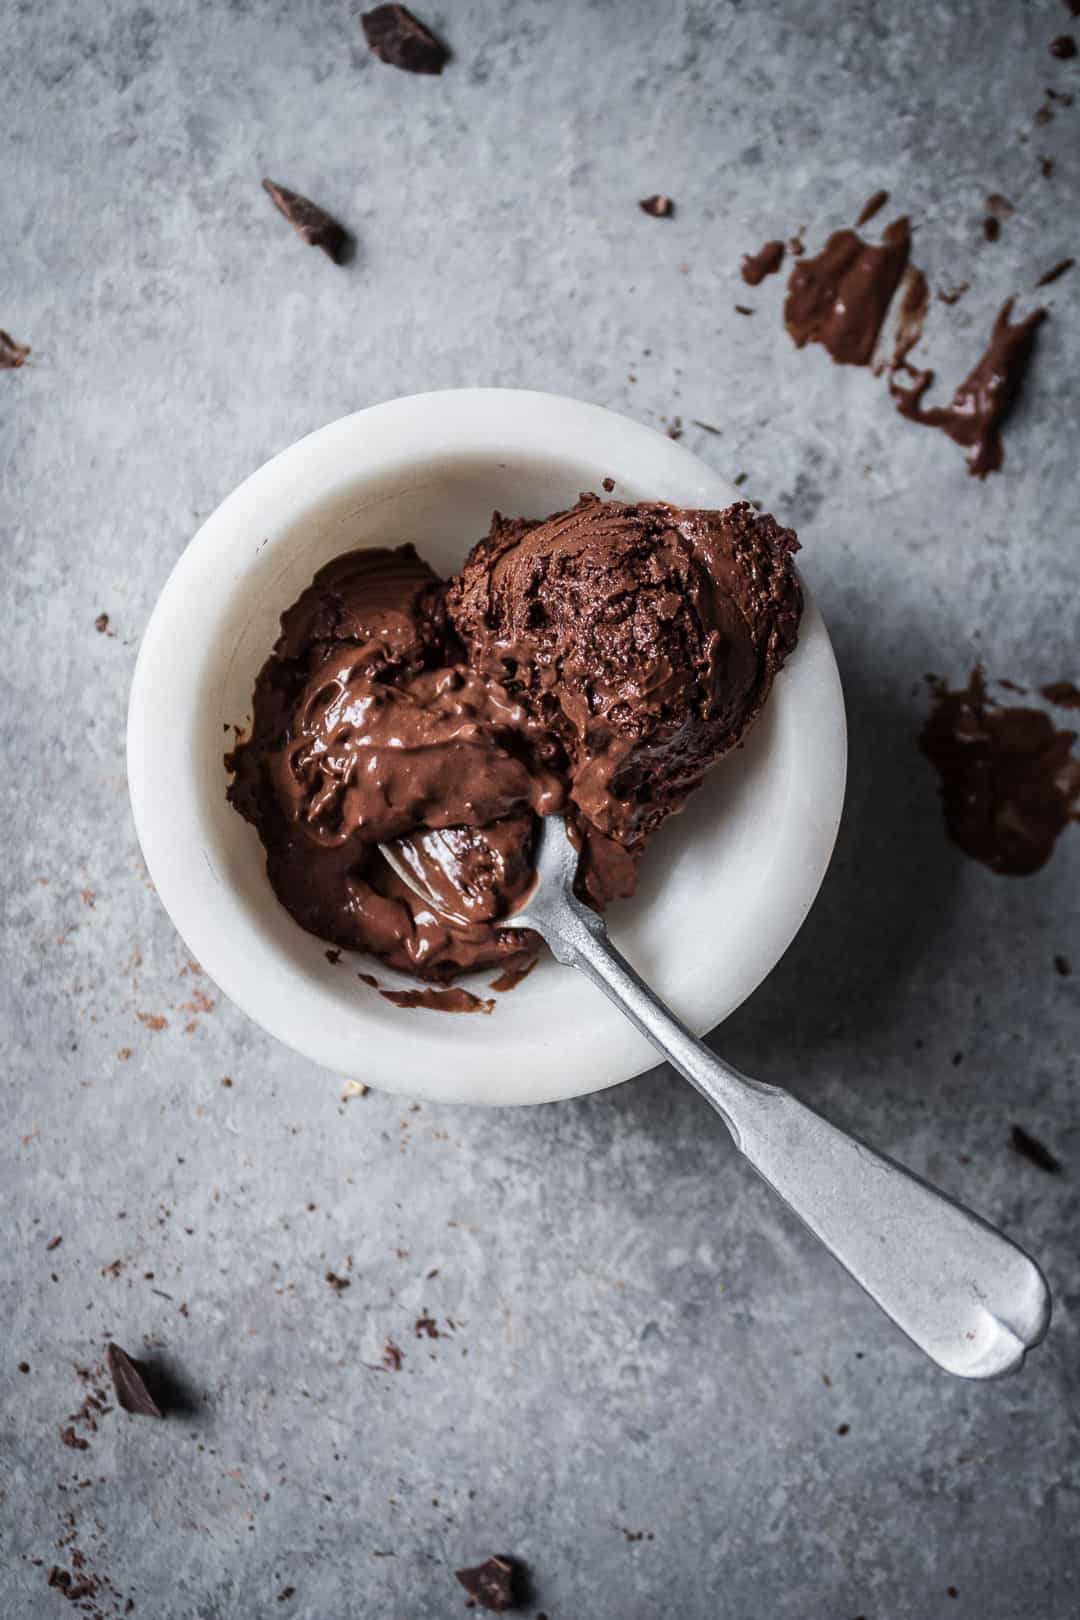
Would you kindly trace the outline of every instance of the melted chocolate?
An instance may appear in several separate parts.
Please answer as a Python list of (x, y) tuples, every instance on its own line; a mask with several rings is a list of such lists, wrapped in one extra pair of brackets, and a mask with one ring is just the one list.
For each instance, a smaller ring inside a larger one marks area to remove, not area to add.
[(892, 364), (894, 369), (905, 364), (908, 355), (921, 339), (929, 304), (929, 287), (924, 273), (916, 267), (909, 264), (904, 274), (903, 287), (895, 330)]
[(881, 245), (868, 244), (852, 229), (838, 231), (831, 236), (820, 254), (799, 261), (791, 271), (783, 317), (793, 341), (799, 348), (809, 342), (820, 342), (837, 364), (870, 365), (884, 319), (908, 262), (910, 247), (910, 227), (907, 218), (900, 218), (886, 228)]
[(741, 268), (742, 279), (749, 285), (756, 286), (767, 276), (777, 272), (782, 265), (785, 253), (784, 241), (774, 240), (768, 242), (755, 254), (744, 255)]
[[(327, 565), (281, 620), (281, 635), (256, 684), (252, 731), (228, 757), (231, 802), (259, 831), (274, 892), (297, 921), (338, 949), (365, 950), (423, 978), (442, 981), (483, 966), (517, 971), (530, 961), (538, 943), (530, 932), (503, 925), (531, 882), (533, 817), (564, 809), (582, 852), (579, 886), (598, 908), (635, 890), (637, 863), (650, 833), (683, 804), (710, 764), (738, 743), (795, 643), (801, 600), (791, 563), (796, 537), (743, 503), (722, 512), (687, 511), (660, 503), (627, 504), (584, 496), (577, 506), (540, 524), (497, 517), (455, 580), (445, 587), (410, 546), (348, 553)], [(390, 839), (439, 907), (427, 904), (386, 864), (376, 846)]]
[(1047, 863), (1057, 840), (1070, 821), (1077, 819), (1075, 807), (1080, 793), (1080, 761), (1072, 756), (1076, 733), (1057, 730), (1043, 711), (1022, 707), (1006, 707), (988, 699), (983, 672), (976, 667), (965, 690), (948, 691), (943, 682), (933, 682), (935, 704), (920, 736), (920, 746), (939, 772), (946, 824), (951, 836), (964, 852), (999, 874), (1019, 876), (1035, 873)]
[(969, 472), (981, 478), (1002, 467), (1004, 456), (1000, 430), (1018, 399), (1033, 352), (1036, 333), (1047, 312), (1039, 308), (1015, 325), (1008, 320), (1014, 303), (1010, 298), (997, 315), (988, 349), (957, 389), (949, 406), (924, 408), (921, 401), (934, 380), (933, 371), (917, 371), (903, 366), (915, 379), (911, 388), (904, 388), (890, 378), (890, 387), (901, 415), (919, 424), (942, 429), (955, 442), (972, 451), (968, 459)]
[(402, 1008), (422, 1008), (441, 1012), (468, 1013), (478, 1012), (489, 1014), (493, 1011), (495, 1004), (494, 1000), (481, 998), (461, 987), (392, 990), (379, 987), (379, 992), (385, 999)]

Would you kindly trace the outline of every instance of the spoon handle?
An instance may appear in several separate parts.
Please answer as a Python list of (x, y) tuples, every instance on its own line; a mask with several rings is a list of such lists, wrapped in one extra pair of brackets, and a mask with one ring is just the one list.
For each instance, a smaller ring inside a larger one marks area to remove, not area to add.
[(544, 936), (557, 959), (584, 972), (722, 1116), (737, 1146), (753, 1167), (897, 1325), (942, 1369), (966, 1378), (989, 1378), (1015, 1370), (1048, 1329), (1050, 1294), (1038, 1265), (1003, 1234), (893, 1161), (835, 1127), (782, 1090), (747, 1078), (720, 1060), (675, 1017), (610, 942), (601, 919), (565, 890), (556, 905), (527, 907), (528, 921)]

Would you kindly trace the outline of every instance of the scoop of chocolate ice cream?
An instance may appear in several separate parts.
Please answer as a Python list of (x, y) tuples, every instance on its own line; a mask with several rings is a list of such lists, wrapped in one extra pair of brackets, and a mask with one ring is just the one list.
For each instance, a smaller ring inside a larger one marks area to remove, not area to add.
[(634, 857), (651, 831), (682, 805), (709, 765), (736, 744), (764, 701), (776, 672), (795, 643), (802, 599), (791, 562), (797, 537), (743, 503), (723, 511), (688, 510), (657, 502), (631, 505), (590, 496), (537, 526), (495, 517), (490, 535), (476, 546), (446, 595), (448, 612), (473, 668), (506, 685), (561, 742), (567, 758), (571, 800), (580, 813), (589, 890), (600, 903), (633, 884), (632, 871), (611, 844)]
[[(302, 926), (337, 946), (373, 952), (395, 966), (435, 979), (524, 958), (536, 941), (497, 922), (528, 887), (534, 817), (567, 807), (583, 853), (580, 883), (597, 906), (634, 891), (638, 858), (650, 833), (683, 802), (709, 765), (740, 740), (796, 639), (801, 599), (791, 560), (796, 537), (743, 503), (722, 512), (684, 510), (661, 503), (630, 505), (584, 496), (576, 507), (537, 524), (498, 517), (449, 587), (442, 584), (411, 547), (353, 552), (328, 564), (282, 618), (282, 633), (256, 684), (252, 731), (230, 755), (230, 800), (260, 831), (274, 892)], [(422, 903), (383, 861), (376, 844), (428, 829), (445, 829), (445, 838), (414, 845), (466, 922), (454, 923)]]

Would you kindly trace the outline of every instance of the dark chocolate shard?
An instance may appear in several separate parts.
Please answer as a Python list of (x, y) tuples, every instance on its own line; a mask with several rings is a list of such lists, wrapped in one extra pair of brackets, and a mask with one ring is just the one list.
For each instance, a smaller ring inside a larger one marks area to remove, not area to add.
[(5, 330), (0, 330), (0, 369), (17, 369), (24, 364), (31, 351), (30, 347), (17, 343)]
[(262, 182), (263, 187), (277, 208), (307, 244), (321, 248), (335, 263), (342, 263), (349, 247), (350, 239), (347, 231), (324, 210), (304, 196), (279, 185), (265, 177)]
[(1014, 1124), (1011, 1131), (1010, 1142), (1014, 1151), (1042, 1170), (1048, 1173), (1060, 1173), (1062, 1165), (1055, 1155), (1041, 1142), (1018, 1124)]
[(456, 1578), (471, 1598), (482, 1607), (493, 1612), (504, 1612), (513, 1608), (521, 1601), (521, 1587), (520, 1566), (511, 1557), (491, 1555), (482, 1565), (455, 1571)]
[(439, 75), (450, 58), (449, 48), (441, 41), (404, 6), (399, 4), (384, 4), (361, 16), (361, 25), (369, 48), (382, 62), (410, 72), (428, 75)]
[(117, 1345), (111, 1342), (107, 1349), (107, 1363), (119, 1405), (130, 1414), (159, 1418), (165, 1415), (149, 1389), (142, 1366)]
[(674, 204), (672, 199), (667, 196), (656, 194), (641, 200), (638, 206), (647, 214), (656, 218), (664, 218), (671, 217), (674, 212)]

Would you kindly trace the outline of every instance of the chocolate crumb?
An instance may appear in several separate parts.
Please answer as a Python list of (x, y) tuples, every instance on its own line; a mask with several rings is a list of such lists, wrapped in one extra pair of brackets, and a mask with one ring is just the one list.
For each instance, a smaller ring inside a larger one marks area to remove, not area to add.
[(233, 1084), (233, 1080), (228, 1076), (222, 1077), (221, 1084), (223, 1088), (232, 1088)]
[(262, 182), (263, 187), (277, 208), (307, 244), (321, 248), (335, 263), (341, 264), (349, 244), (349, 234), (327, 212), (304, 196), (279, 185), (265, 177)]
[(402, 4), (382, 4), (361, 16), (361, 25), (369, 48), (384, 63), (409, 72), (426, 75), (439, 75), (450, 58), (449, 48), (440, 40)]
[(343, 1278), (331, 1271), (328, 1271), (325, 1276), (326, 1282), (333, 1290), (339, 1294), (350, 1287), (351, 1283), (349, 1279)]
[(417, 1338), (424, 1336), (436, 1340), (441, 1337), (435, 1319), (425, 1312), (414, 1322), (414, 1333)]
[(1010, 1142), (1014, 1151), (1042, 1170), (1049, 1173), (1060, 1173), (1062, 1166), (1057, 1157), (1041, 1142), (1018, 1124), (1014, 1124), (1011, 1131)]
[(838, 1425), (836, 1431), (837, 1435), (842, 1437), (847, 1435), (850, 1431), (850, 1425), (845, 1422)]
[(1061, 977), (1069, 977), (1071, 974), (1071, 965), (1068, 958), (1061, 954), (1057, 954), (1054, 958), (1054, 964), (1055, 970)]
[(970, 288), (970, 283), (962, 280), (949, 289), (939, 289), (936, 296), (943, 303), (950, 306), (956, 304)]
[(338, 964), (341, 960), (342, 953), (340, 949), (336, 948), (327, 948), (324, 954), (328, 962), (332, 965)]
[(641, 200), (638, 207), (652, 217), (659, 218), (671, 217), (674, 212), (674, 203), (670, 197), (657, 194)]
[(985, 205), (987, 212), (1000, 219), (1008, 218), (1015, 212), (1014, 205), (1003, 195), (999, 193), (991, 193), (986, 198)]
[(1040, 688), (1040, 693), (1042, 697), (1055, 706), (1067, 709), (1080, 709), (1080, 690), (1075, 683), (1068, 681), (1060, 681), (1047, 684)]
[(681, 417), (675, 415), (666, 429), (666, 436), (670, 439), (677, 441), (682, 438), (683, 430)]
[(520, 1599), (520, 1567), (514, 1559), (493, 1555), (480, 1565), (455, 1571), (456, 1578), (475, 1603), (492, 1612), (504, 1612), (516, 1606)]
[(161, 1419), (164, 1415), (162, 1408), (151, 1392), (146, 1379), (146, 1369), (114, 1343), (109, 1343), (106, 1354), (107, 1364), (113, 1383), (117, 1401), (121, 1408), (130, 1414)]
[(1001, 228), (999, 220), (996, 217), (988, 216), (983, 219), (982, 226), (984, 236), (987, 241), (991, 243), (995, 242), (999, 239), (1001, 232)]
[(46, 1246), (46, 1251), (49, 1252), (53, 1251), (59, 1247), (63, 1241), (62, 1236), (58, 1235), (50, 1240)]
[(692, 419), (693, 425), (715, 436), (721, 436), (722, 430), (708, 423), (698, 419)]
[(748, 474), (744, 472), (740, 472), (733, 480), (734, 487), (738, 488), (747, 482)]
[(1070, 35), (1062, 35), (1057, 37), (1050, 43), (1049, 50), (1051, 55), (1060, 60), (1068, 60), (1074, 58), (1077, 54), (1077, 46), (1075, 40)]
[(1040, 161), (1040, 172), (1044, 178), (1050, 178), (1054, 175), (1055, 165), (1054, 160), (1049, 157), (1043, 157)]
[(951, 1585), (946, 1588), (946, 1595), (951, 1599), (956, 1599), (959, 1595), (958, 1589), (955, 1586)]
[(736, 313), (745, 316), (752, 316), (754, 313), (754, 309), (744, 305), (736, 304), (734, 307)]
[(609, 493), (615, 490), (615, 480), (609, 476), (602, 479), (602, 488)]
[(880, 189), (869, 198), (856, 220), (856, 229), (869, 222), (889, 200), (889, 191)]
[(1036, 287), (1041, 287), (1049, 285), (1056, 281), (1074, 267), (1075, 259), (1071, 257), (1067, 257), (1059, 262), (1049, 270), (1035, 283)]
[(17, 369), (23, 365), (31, 351), (29, 346), (19, 345), (6, 331), (0, 330), (0, 369)]
[[(31, 1370), (29, 1362), (23, 1361), (18, 1364), (18, 1371), (22, 1374), (29, 1374)], [(1060, 958), (1057, 960), (1064, 960)]]
[(296, 1589), (293, 1585), (287, 1585), (277, 1596), (277, 1602), (283, 1602), (287, 1601), (295, 1595)]
[(785, 243), (779, 240), (768, 241), (756, 254), (744, 255), (741, 267), (742, 278), (747, 285), (756, 286), (767, 276), (777, 272), (782, 265), (785, 253)]
[(398, 1372), (402, 1369), (404, 1354), (400, 1348), (392, 1340), (387, 1339), (383, 1350), (382, 1357), (383, 1366), (388, 1370)]
[(94, 622), (94, 627), (98, 633), (103, 633), (107, 632), (109, 625), (109, 617), (108, 613), (102, 612), (96, 618)]
[(73, 1426), (69, 1426), (61, 1430), (61, 1439), (64, 1445), (70, 1449), (84, 1451), (89, 1449), (89, 1442), (77, 1434)]

